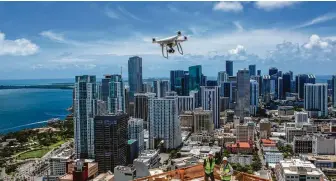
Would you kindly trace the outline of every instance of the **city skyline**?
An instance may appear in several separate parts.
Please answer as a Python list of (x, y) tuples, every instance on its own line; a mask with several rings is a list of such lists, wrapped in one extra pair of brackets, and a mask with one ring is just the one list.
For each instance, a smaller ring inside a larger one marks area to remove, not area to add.
[[(78, 75), (88, 74), (97, 75), (105, 73), (120, 73), (120, 67), (124, 68), (122, 74), (127, 75), (127, 60), (135, 54), (143, 58), (143, 77), (169, 77), (169, 70), (176, 70), (185, 69), (190, 66), (200, 64), (204, 75), (217, 76), (213, 73), (225, 70), (225, 60), (232, 60), (234, 64), (234, 72), (247, 67), (252, 64), (265, 75), (268, 68), (274, 66), (285, 72), (291, 70), (295, 73), (310, 73), (318, 75), (330, 75), (335, 74), (333, 68), (336, 64), (333, 60), (336, 51), (334, 34), (336, 19), (334, 2), (201, 2), (56, 2), (4, 2), (0, 4), (2, 27), (0, 34), (0, 44), (4, 47), (0, 52), (1, 65), (0, 70), (0, 79), (37, 78), (68, 78)], [(152, 37), (165, 37), (175, 34), (179, 29), (190, 38), (183, 46), (185, 55), (173, 55), (167, 60), (161, 57), (160, 47), (150, 42)], [(145, 12), (151, 8), (151, 13)], [(25, 7), (23, 12), (20, 7)]]

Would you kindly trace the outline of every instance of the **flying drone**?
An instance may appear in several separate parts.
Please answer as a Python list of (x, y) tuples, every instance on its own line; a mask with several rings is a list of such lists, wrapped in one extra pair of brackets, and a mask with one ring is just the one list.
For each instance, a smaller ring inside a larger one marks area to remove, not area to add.
[(162, 53), (163, 57), (168, 59), (168, 54), (172, 54), (175, 53), (174, 47), (176, 46), (178, 51), (182, 56), (183, 54), (183, 50), (181, 44), (181, 42), (187, 41), (187, 37), (182, 35), (181, 31), (179, 31), (178, 30), (177, 35), (170, 37), (162, 39), (156, 40), (154, 37), (152, 40), (153, 43), (159, 43), (162, 49)]

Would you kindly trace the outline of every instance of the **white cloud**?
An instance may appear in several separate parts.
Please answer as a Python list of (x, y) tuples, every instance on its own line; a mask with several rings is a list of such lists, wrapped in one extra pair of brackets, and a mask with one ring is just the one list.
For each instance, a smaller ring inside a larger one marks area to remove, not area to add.
[(49, 30), (47, 31), (43, 31), (39, 34), (42, 36), (51, 40), (59, 42), (65, 42), (65, 40), (63, 34), (58, 34), (53, 32)]
[(233, 22), (236, 27), (238, 32), (240, 32), (244, 31), (244, 29), (240, 23), (239, 21), (235, 21)]
[(255, 3), (255, 6), (260, 9), (263, 9), (267, 11), (271, 11), (276, 9), (280, 9), (294, 5), (294, 4), (298, 2), (290, 1), (259, 1)]
[(336, 19), (336, 14), (334, 13), (328, 13), (330, 14), (326, 14), (315, 18), (305, 23), (299, 25), (293, 28), (294, 29), (303, 28), (317, 24), (321, 23), (335, 19)]
[(128, 11), (124, 8), (120, 6), (118, 6), (118, 10), (124, 14), (132, 18), (132, 19), (144, 22), (148, 22), (140, 18)]
[(120, 19), (120, 17), (118, 13), (117, 12), (110, 9), (108, 8), (110, 7), (105, 7), (105, 11), (104, 12), (106, 15), (107, 16), (112, 19)]
[(239, 2), (233, 2), (221, 1), (223, 2), (219, 2), (214, 5), (213, 10), (217, 10), (227, 12), (239, 12), (243, 11), (243, 7), (241, 3)]
[(35, 44), (33, 43), (29, 40), (23, 38), (14, 40), (6, 40), (5, 34), (1, 32), (0, 33), (0, 55), (4, 55), (23, 56), (32, 55), (36, 53), (39, 49), (39, 47)]

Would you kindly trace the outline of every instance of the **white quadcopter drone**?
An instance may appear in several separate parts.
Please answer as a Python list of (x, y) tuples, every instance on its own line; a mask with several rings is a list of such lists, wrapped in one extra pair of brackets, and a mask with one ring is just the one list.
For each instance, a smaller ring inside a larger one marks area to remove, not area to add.
[[(181, 42), (187, 41), (187, 37), (182, 35), (181, 31), (178, 31), (176, 36), (174, 36), (158, 40), (157, 41), (154, 37), (152, 40), (153, 43), (159, 43), (162, 49), (162, 53), (163, 57), (168, 59), (168, 55), (169, 53), (173, 54), (175, 51), (173, 47), (175, 47), (176, 45), (178, 52), (182, 55), (183, 55), (183, 51), (182, 49)], [(165, 51), (166, 49), (166, 53), (165, 55)]]

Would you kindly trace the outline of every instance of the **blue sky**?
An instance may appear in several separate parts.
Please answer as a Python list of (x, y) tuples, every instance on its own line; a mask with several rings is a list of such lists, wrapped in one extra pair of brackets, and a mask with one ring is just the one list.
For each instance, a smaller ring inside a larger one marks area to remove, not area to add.
[[(169, 77), (169, 70), (180, 69), (187, 69), (189, 65), (201, 64), (205, 75), (216, 76), (217, 72), (225, 69), (225, 60), (229, 59), (234, 61), (234, 69), (247, 68), (249, 64), (257, 64), (257, 68), (266, 73), (268, 67), (275, 66), (284, 71), (291, 70), (295, 73), (313, 73), (319, 75), (336, 74), (336, 4), (332, 2), (286, 2), (281, 2), (0, 2), (0, 79), (37, 78), (70, 78), (80, 74), (94, 74), (98, 76), (108, 73), (118, 73), (123, 66), (123, 74), (127, 76), (127, 61), (130, 56), (137, 55), (143, 57), (143, 71), (144, 77)], [(178, 30), (188, 36), (188, 41), (183, 44), (185, 55), (174, 55), (167, 59), (162, 58), (160, 46), (151, 43), (152, 37), (162, 38), (175, 35)]]

